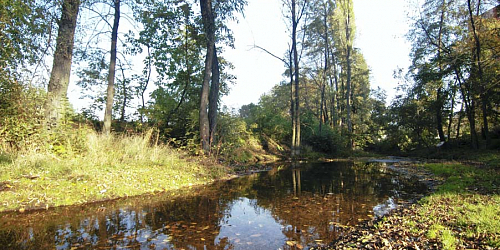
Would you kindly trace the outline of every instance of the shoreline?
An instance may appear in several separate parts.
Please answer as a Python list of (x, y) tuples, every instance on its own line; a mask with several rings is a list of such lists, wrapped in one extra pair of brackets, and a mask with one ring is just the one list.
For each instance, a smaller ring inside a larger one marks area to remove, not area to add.
[[(488, 210), (493, 210), (497, 217), (500, 217), (499, 211), (500, 199), (498, 189), (486, 194), (470, 193), (467, 187), (459, 187), (456, 194), (450, 194), (443, 190), (449, 185), (448, 178), (453, 179), (449, 176), (444, 176), (436, 170), (432, 171), (424, 167), (422, 163), (398, 162), (386, 167), (403, 175), (407, 178), (416, 178), (428, 187), (428, 193), (419, 199), (399, 206), (382, 217), (364, 221), (354, 226), (345, 228), (340, 237), (325, 246), (319, 246), (312, 249), (422, 249), (454, 249), (458, 248), (475, 249), (494, 249), (500, 246), (500, 228), (493, 226), (489, 226), (489, 232), (476, 233), (474, 232), (484, 230), (478, 227), (485, 223), (494, 223), (495, 219), (490, 216)], [(461, 166), (447, 162), (441, 162), (442, 166), (450, 165), (451, 171)], [(468, 166), (460, 165), (464, 168), (469, 168), (473, 171), (483, 171), (475, 166)], [(467, 219), (478, 216), (485, 217), (477, 222)]]

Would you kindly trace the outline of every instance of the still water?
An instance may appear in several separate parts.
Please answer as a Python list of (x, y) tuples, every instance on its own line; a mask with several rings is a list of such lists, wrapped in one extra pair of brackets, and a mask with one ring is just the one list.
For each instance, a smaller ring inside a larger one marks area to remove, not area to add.
[(180, 190), (163, 194), (149, 195), (83, 206), (65, 207), (22, 214), (12, 213), (0, 214), (0, 249), (298, 249), (329, 243), (341, 234), (344, 228), (383, 214), (390, 209), (427, 191), (424, 185), (402, 178), (386, 169), (382, 163), (359, 163), (343, 161), (330, 163), (287, 165), (276, 166), (272, 170), (226, 181), (217, 182), (209, 186)]

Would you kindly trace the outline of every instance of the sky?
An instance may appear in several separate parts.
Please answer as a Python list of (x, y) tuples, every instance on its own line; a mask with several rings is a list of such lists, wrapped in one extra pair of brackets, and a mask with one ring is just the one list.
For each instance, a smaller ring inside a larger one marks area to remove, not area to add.
[[(223, 54), (225, 58), (234, 64), (235, 68), (232, 73), (237, 77), (236, 85), (232, 86), (230, 94), (222, 98), (222, 103), (230, 108), (239, 109), (240, 106), (251, 103), (257, 103), (261, 95), (270, 91), (274, 85), (278, 84), (284, 79), (282, 75), (285, 69), (283, 62), (258, 49), (252, 49), (254, 44), (264, 48), (277, 56), (283, 56), (288, 49), (290, 39), (282, 13), (281, 0), (249, 0), (246, 8), (244, 17), (238, 16), (239, 22), (230, 24), (230, 28), (233, 30), (235, 39), (235, 49), (227, 49)], [(406, 16), (406, 1), (398, 0), (354, 0), (354, 6), (356, 29), (355, 47), (361, 50), (371, 71), (370, 81), (372, 90), (379, 86), (387, 92), (388, 97), (387, 104), (394, 96), (397, 82), (393, 77), (393, 72), (398, 68), (407, 68), (410, 63), (409, 57), (410, 45), (405, 39), (405, 35), (408, 30), (408, 24)]]

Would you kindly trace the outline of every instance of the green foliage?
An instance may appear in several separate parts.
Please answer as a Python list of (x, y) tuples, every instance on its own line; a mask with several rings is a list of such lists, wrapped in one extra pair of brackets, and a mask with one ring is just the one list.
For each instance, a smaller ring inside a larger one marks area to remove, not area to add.
[(302, 134), (303, 138), (303, 143), (310, 146), (314, 151), (329, 155), (330, 156), (338, 156), (342, 152), (346, 150), (347, 140), (330, 127), (328, 126), (324, 126), (321, 132), (319, 131), (318, 120), (314, 117), (309, 116), (309, 117), (303, 120), (303, 125), (309, 129), (304, 129)]
[(443, 245), (443, 249), (449, 250), (456, 249), (456, 239), (451, 231), (443, 226), (438, 224), (433, 224), (427, 234), (427, 237), (434, 239), (439, 238)]
[[(494, 74), (498, 75), (499, 62), (494, 54), (498, 53), (499, 42), (497, 28), (499, 19), (474, 14), (485, 12), (491, 5), (470, 0), (474, 15), (469, 16), (467, 2), (443, 1), (423, 1), (418, 14), (414, 16), (413, 27), (408, 33), (408, 38), (412, 43), (412, 64), (404, 77), (401, 71), (396, 73), (394, 77), (399, 78), (401, 95), (397, 96), (391, 108), (391, 123), (388, 130), (389, 142), (403, 151), (434, 147), (440, 141), (446, 141), (446, 147), (458, 147), (456, 142), (464, 142), (468, 146), (476, 149), (482, 144), (491, 147), (495, 146), (491, 141), (490, 128), (498, 125), (499, 120), (489, 110), (498, 105), (498, 88), (491, 86), (499, 81), (489, 78)], [(475, 30), (472, 29), (471, 20), (474, 20)], [(479, 141), (479, 132), (485, 143)]]
[(43, 133), (43, 120), (44, 122), (43, 106), (45, 99), (45, 92), (39, 89), (31, 87), (26, 87), (17, 82), (13, 82), (8, 88), (3, 89), (0, 93), (0, 143), (2, 151), (17, 151), (23, 149), (35, 149), (42, 146), (40, 141), (41, 133)]
[(261, 140), (258, 139), (258, 135), (253, 134), (251, 130), (248, 130), (246, 122), (243, 119), (228, 112), (223, 112), (219, 114), (215, 146), (213, 145), (215, 154), (230, 162), (243, 163), (248, 163), (260, 161), (265, 161), (276, 160), (276, 158), (267, 154), (262, 147)]
[(291, 138), (291, 124), (289, 112), (289, 87), (285, 85), (276, 85), (269, 94), (262, 95), (258, 105), (252, 104), (242, 106), (240, 110), (240, 117), (243, 118), (255, 134), (263, 134), (279, 142), (279, 143), (290, 144)]
[(75, 129), (75, 127), (82, 126), (72, 121), (75, 117), (74, 112), (67, 101), (63, 107), (63, 118), (58, 126), (47, 128), (45, 125), (44, 107), (46, 94), (44, 90), (16, 83), (10, 89), (6, 89), (1, 93), (0, 118), (0, 152), (3, 152), (16, 155), (21, 154), (28, 154), (31, 152), (44, 152), (53, 153), (58, 157), (68, 157), (81, 152), (84, 148), (86, 133), (86, 129)]
[(0, 87), (4, 88), (3, 84), (15, 78), (20, 74), (16, 70), (21, 69), (24, 63), (33, 64), (39, 57), (38, 53), (44, 46), (42, 37), (51, 35), (47, 33), (50, 17), (48, 10), (52, 5), (46, 1), (4, 0), (0, 0), (0, 44), (3, 44), (0, 48)]

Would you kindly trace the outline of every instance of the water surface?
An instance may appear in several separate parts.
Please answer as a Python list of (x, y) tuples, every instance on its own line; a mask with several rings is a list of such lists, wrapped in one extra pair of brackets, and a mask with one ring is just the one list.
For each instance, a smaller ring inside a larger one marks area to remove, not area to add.
[(384, 213), (427, 189), (424, 185), (401, 178), (385, 169), (382, 163), (357, 163), (344, 161), (331, 163), (284, 165), (275, 167), (271, 171), (258, 173), (227, 181), (222, 181), (203, 187), (179, 190), (163, 194), (149, 195), (89, 205), (58, 208), (22, 214), (14, 213), (0, 214), (0, 248), (9, 249), (289, 249), (326, 244), (339, 236), (344, 228)]

